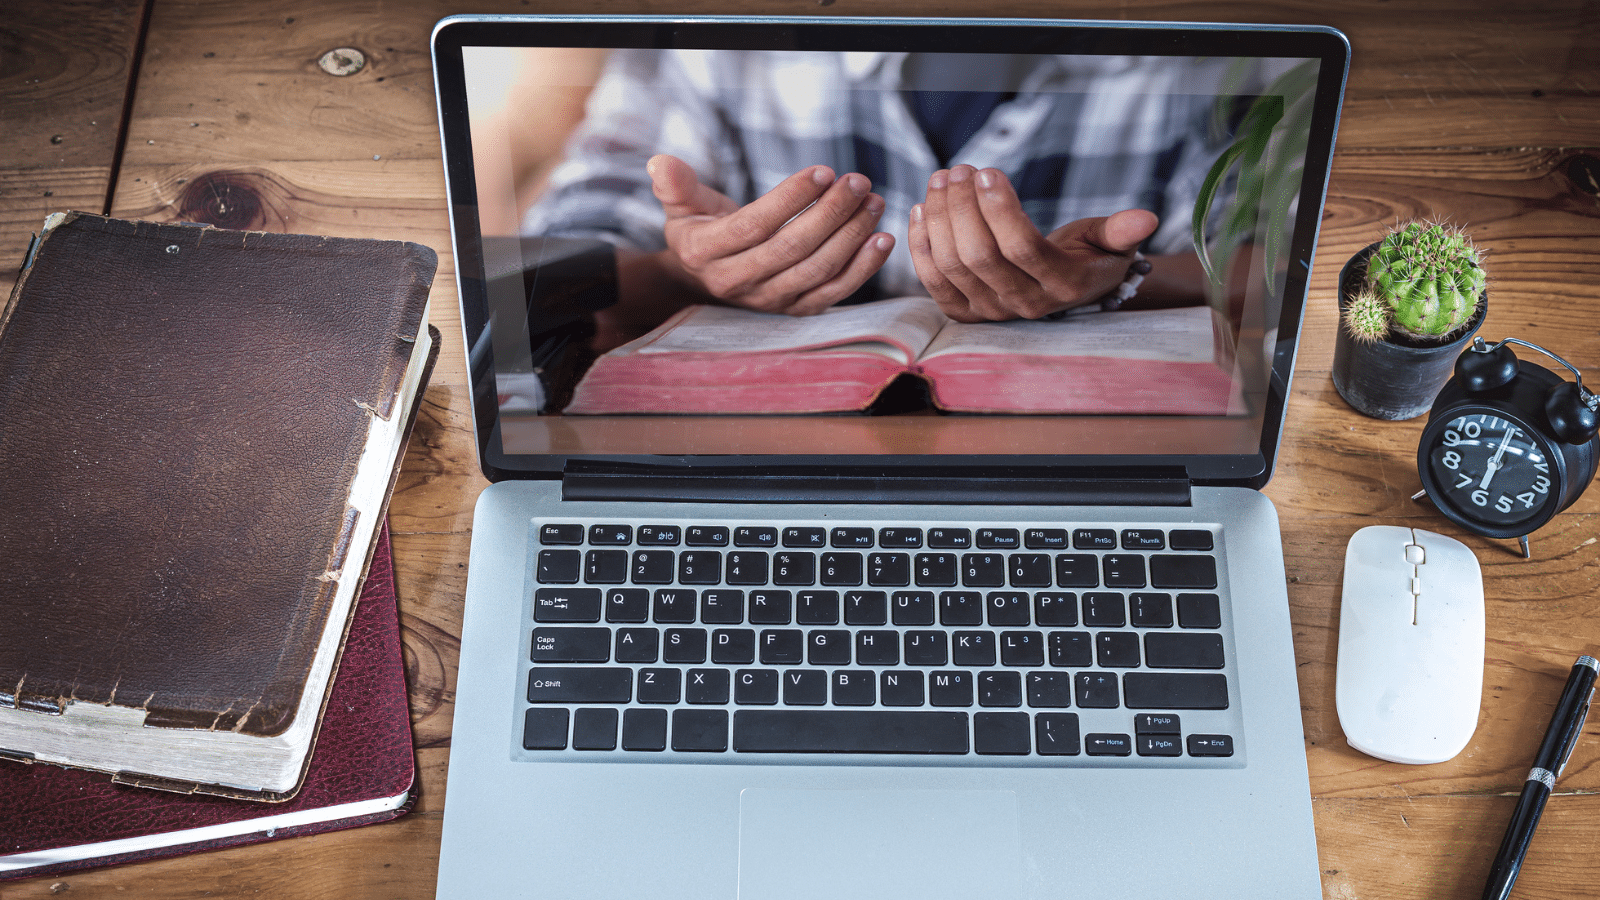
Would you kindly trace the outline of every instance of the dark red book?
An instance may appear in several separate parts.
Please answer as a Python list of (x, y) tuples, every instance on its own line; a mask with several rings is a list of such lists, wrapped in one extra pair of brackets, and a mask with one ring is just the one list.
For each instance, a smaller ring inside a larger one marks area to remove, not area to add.
[(388, 820), (407, 813), (414, 803), (415, 767), (389, 535), (385, 526), (374, 550), (302, 787), (293, 798), (279, 804), (117, 785), (105, 774), (0, 759), (0, 881), (155, 858), (341, 829)]

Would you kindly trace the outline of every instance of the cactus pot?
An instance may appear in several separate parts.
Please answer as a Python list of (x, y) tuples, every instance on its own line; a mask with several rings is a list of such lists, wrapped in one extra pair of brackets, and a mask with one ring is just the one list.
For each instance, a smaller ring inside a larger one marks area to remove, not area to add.
[(1388, 420), (1408, 420), (1428, 411), (1441, 388), (1452, 373), (1455, 360), (1480, 328), (1487, 312), (1487, 291), (1481, 297), (1468, 328), (1447, 342), (1425, 343), (1392, 333), (1383, 340), (1362, 342), (1350, 337), (1342, 323), (1345, 308), (1361, 287), (1366, 275), (1367, 260), (1378, 247), (1376, 241), (1352, 257), (1342, 270), (1339, 281), (1339, 314), (1332, 373), (1337, 392), (1351, 407), (1368, 416)]

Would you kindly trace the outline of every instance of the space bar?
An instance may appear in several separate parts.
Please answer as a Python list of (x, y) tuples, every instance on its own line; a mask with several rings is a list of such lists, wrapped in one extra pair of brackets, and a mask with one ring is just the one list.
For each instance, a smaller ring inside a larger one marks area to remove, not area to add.
[(779, 709), (744, 709), (735, 712), (733, 726), (733, 748), (741, 752), (947, 754), (966, 754), (969, 750), (969, 732), (966, 712), (801, 710)]

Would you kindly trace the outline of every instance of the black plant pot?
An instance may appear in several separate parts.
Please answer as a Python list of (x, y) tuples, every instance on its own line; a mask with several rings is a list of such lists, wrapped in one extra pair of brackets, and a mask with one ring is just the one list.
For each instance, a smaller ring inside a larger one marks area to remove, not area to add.
[(1428, 411), (1441, 388), (1452, 374), (1454, 362), (1480, 328), (1487, 313), (1487, 292), (1481, 295), (1474, 315), (1467, 328), (1448, 342), (1426, 343), (1392, 333), (1383, 340), (1363, 342), (1350, 337), (1343, 323), (1345, 308), (1365, 281), (1368, 257), (1379, 247), (1376, 242), (1353, 256), (1341, 272), (1339, 283), (1339, 321), (1331, 379), (1341, 397), (1356, 410), (1371, 417), (1389, 420), (1408, 420)]

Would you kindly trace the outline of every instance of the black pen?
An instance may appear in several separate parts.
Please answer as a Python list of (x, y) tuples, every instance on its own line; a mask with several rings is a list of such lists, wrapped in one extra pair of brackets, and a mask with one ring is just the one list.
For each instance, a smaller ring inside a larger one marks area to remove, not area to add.
[(1576, 661), (1564, 688), (1491, 868), (1482, 900), (1505, 900), (1510, 893), (1547, 800), (1560, 773), (1578, 740), (1589, 709), (1600, 664), (1593, 657), (1585, 655)]

